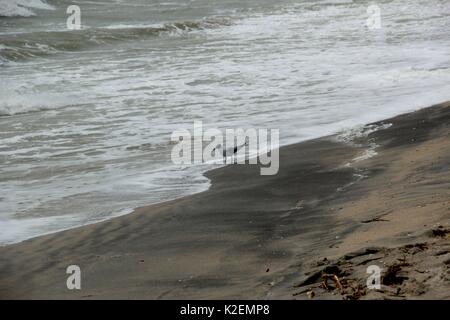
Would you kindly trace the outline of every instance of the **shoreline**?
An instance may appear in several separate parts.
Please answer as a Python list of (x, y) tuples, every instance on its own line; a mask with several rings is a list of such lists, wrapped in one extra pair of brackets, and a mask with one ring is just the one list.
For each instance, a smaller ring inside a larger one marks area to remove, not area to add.
[[(57, 229), (21, 239), (13, 242), (0, 243), (0, 248), (19, 244), (25, 241), (32, 240), (37, 238), (75, 229), (100, 223), (133, 213), (138, 209), (144, 207), (149, 207), (155, 205), (162, 205), (166, 203), (187, 197), (200, 193), (208, 191), (211, 186), (211, 180), (209, 180), (207, 189), (201, 188), (201, 190), (192, 193), (180, 195), (170, 199), (159, 202), (148, 203), (126, 209), (120, 209), (121, 213), (116, 212), (105, 218), (96, 220), (83, 224), (74, 225)], [(333, 139), (356, 129), (364, 128), (375, 123), (383, 122), (383, 120), (379, 120), (357, 125), (331, 133), (315, 137), (308, 138), (297, 142), (289, 142), (285, 144), (281, 144), (278, 149), (301, 144), (310, 141), (321, 139)], [(230, 165), (232, 164), (224, 164), (213, 168), (200, 170), (202, 176), (207, 178), (207, 173)], [(430, 107), (417, 107), (412, 109), (413, 111), (407, 112), (404, 114), (418, 111)], [(368, 149), (372, 149), (372, 146), (367, 146)], [(359, 159), (351, 159), (353, 160), (360, 161)], [(342, 142), (344, 140), (336, 140)]]
[[(208, 190), (181, 198), (135, 209), (133, 213), (0, 247), (0, 299), (34, 298), (55, 299), (149, 298), (154, 299), (190, 298), (194, 299), (247, 298), (308, 298), (305, 292), (313, 290), (316, 298), (384, 298), (399, 288), (398, 298), (404, 297), (425, 297), (448, 298), (448, 283), (437, 285), (440, 290), (427, 288), (427, 279), (403, 289), (405, 281), (384, 292), (367, 292), (358, 296), (353, 291), (345, 293), (310, 287), (318, 284), (317, 273), (330, 266), (339, 269), (339, 276), (354, 278), (360, 286), (366, 268), (349, 273), (361, 257), (392, 263), (400, 254), (426, 256), (428, 250), (445, 251), (450, 211), (444, 205), (433, 209), (436, 213), (425, 218), (405, 205), (417, 199), (429, 201), (430, 189), (436, 198), (443, 186), (433, 188), (433, 182), (448, 176), (449, 162), (442, 164), (438, 175), (426, 168), (417, 167), (429, 181), (426, 188), (413, 186), (409, 193), (402, 192), (401, 203), (392, 202), (391, 207), (379, 208), (380, 201), (387, 200), (376, 193), (385, 190), (384, 182), (392, 178), (391, 185), (407, 188), (402, 179), (415, 174), (400, 166), (394, 171), (388, 169), (405, 154), (414, 155), (415, 162), (438, 161), (450, 156), (440, 144), (447, 145), (450, 119), (450, 102), (395, 117), (375, 124), (393, 122), (393, 126), (360, 138), (354, 146), (333, 140), (334, 135), (280, 147), (280, 172), (275, 176), (259, 176), (259, 166), (225, 166), (205, 172), (212, 184)], [(80, 265), (83, 273), (83, 290), (74, 292), (65, 289), (66, 267), (72, 264)], [(346, 162), (360, 155), (374, 140), (379, 154), (345, 167)], [(373, 225), (396, 220), (396, 224), (382, 232), (373, 230)], [(367, 250), (369, 245), (380, 247), (341, 262), (341, 258), (353, 252)], [(415, 253), (402, 252), (401, 246), (433, 242), (424, 246), (414, 247)], [(398, 221), (395, 209), (405, 218), (412, 211), (416, 221)], [(398, 236), (409, 227), (411, 236)], [(442, 270), (441, 261), (438, 267), (430, 265), (429, 270)], [(371, 207), (364, 206), (366, 196), (370, 200)], [(436, 231), (444, 237), (428, 237)], [(428, 227), (420, 230), (416, 220)], [(401, 265), (402, 273), (408, 272), (408, 266)], [(448, 253), (441, 253), (439, 259), (447, 259)], [(356, 174), (365, 177), (355, 182)], [(440, 220), (442, 228), (432, 225)], [(403, 171), (403, 176), (395, 176)]]

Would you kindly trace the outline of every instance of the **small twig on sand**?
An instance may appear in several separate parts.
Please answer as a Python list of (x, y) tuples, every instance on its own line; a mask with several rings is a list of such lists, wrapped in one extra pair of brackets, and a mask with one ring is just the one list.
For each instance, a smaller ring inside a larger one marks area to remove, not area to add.
[(382, 217), (377, 217), (372, 219), (360, 221), (363, 223), (379, 222), (388, 222), (389, 220), (381, 218)]

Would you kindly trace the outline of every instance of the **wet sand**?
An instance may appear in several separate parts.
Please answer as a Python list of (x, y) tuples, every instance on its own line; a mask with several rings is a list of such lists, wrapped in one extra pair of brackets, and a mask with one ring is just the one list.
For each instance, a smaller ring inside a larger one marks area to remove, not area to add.
[[(206, 173), (213, 185), (208, 191), (173, 201), (137, 209), (131, 214), (103, 222), (29, 240), (22, 243), (0, 248), (0, 299), (119, 299), (225, 299), (297, 299), (450, 298), (450, 169), (450, 102), (383, 121), (392, 124), (389, 128), (377, 131), (348, 143), (331, 136), (280, 148), (280, 172), (274, 176), (261, 176), (258, 165), (232, 165)], [(70, 291), (66, 286), (66, 267), (74, 264), (80, 266), (82, 273), (82, 289)], [(382, 286), (380, 290), (368, 290), (365, 285), (367, 277), (366, 267), (373, 264), (382, 269)], [(353, 161), (375, 145), (376, 156), (360, 161)]]

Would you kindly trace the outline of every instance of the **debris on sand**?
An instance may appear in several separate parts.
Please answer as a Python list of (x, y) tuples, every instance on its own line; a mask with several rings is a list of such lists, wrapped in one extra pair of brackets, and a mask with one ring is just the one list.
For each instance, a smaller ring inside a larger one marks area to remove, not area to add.
[[(335, 299), (339, 297), (345, 300), (366, 299), (373, 299), (422, 297), (430, 295), (448, 296), (448, 288), (450, 288), (450, 244), (446, 238), (445, 228), (438, 228), (437, 236), (433, 240), (408, 244), (393, 248), (379, 247), (369, 247), (346, 254), (336, 259), (321, 259), (311, 263), (303, 277), (294, 287), (297, 291), (292, 295), (302, 298), (315, 298)], [(368, 288), (367, 284), (368, 276), (368, 267), (374, 265), (378, 266), (380, 270), (380, 288)], [(437, 293), (431, 291), (441, 290)]]
[(402, 266), (405, 266), (405, 264), (393, 264), (388, 267), (387, 270), (382, 278), (382, 284), (387, 285), (391, 285), (402, 284), (404, 280), (405, 281), (409, 278), (400, 274), (401, 270), (402, 270)]
[(365, 223), (380, 222), (387, 222), (390, 220), (384, 219), (381, 217), (375, 217), (375, 218), (367, 220), (360, 221), (362, 222), (360, 223)]
[(450, 233), (450, 229), (446, 229), (442, 226), (440, 226), (436, 229), (431, 230), (433, 236), (435, 237), (439, 237), (443, 238), (448, 237), (448, 236)]
[(311, 290), (307, 292), (307, 295), (309, 299), (310, 299), (314, 298), (315, 294), (313, 290)]

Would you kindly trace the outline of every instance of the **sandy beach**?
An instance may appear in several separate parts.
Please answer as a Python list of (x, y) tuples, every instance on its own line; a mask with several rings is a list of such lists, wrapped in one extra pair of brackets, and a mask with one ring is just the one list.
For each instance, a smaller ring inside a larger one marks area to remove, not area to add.
[[(348, 141), (334, 135), (280, 148), (280, 170), (276, 176), (260, 176), (258, 165), (232, 165), (206, 173), (212, 185), (208, 191), (161, 204), (138, 208), (131, 214), (95, 224), (36, 238), (0, 248), (0, 299), (285, 299), (450, 299), (450, 102), (372, 124), (384, 128)], [(66, 286), (66, 267), (77, 264), (82, 270), (82, 289), (70, 291)], [(382, 285), (380, 290), (368, 290), (366, 286), (368, 265), (378, 265), (382, 271)], [(369, 149), (372, 157), (365, 157)]]

